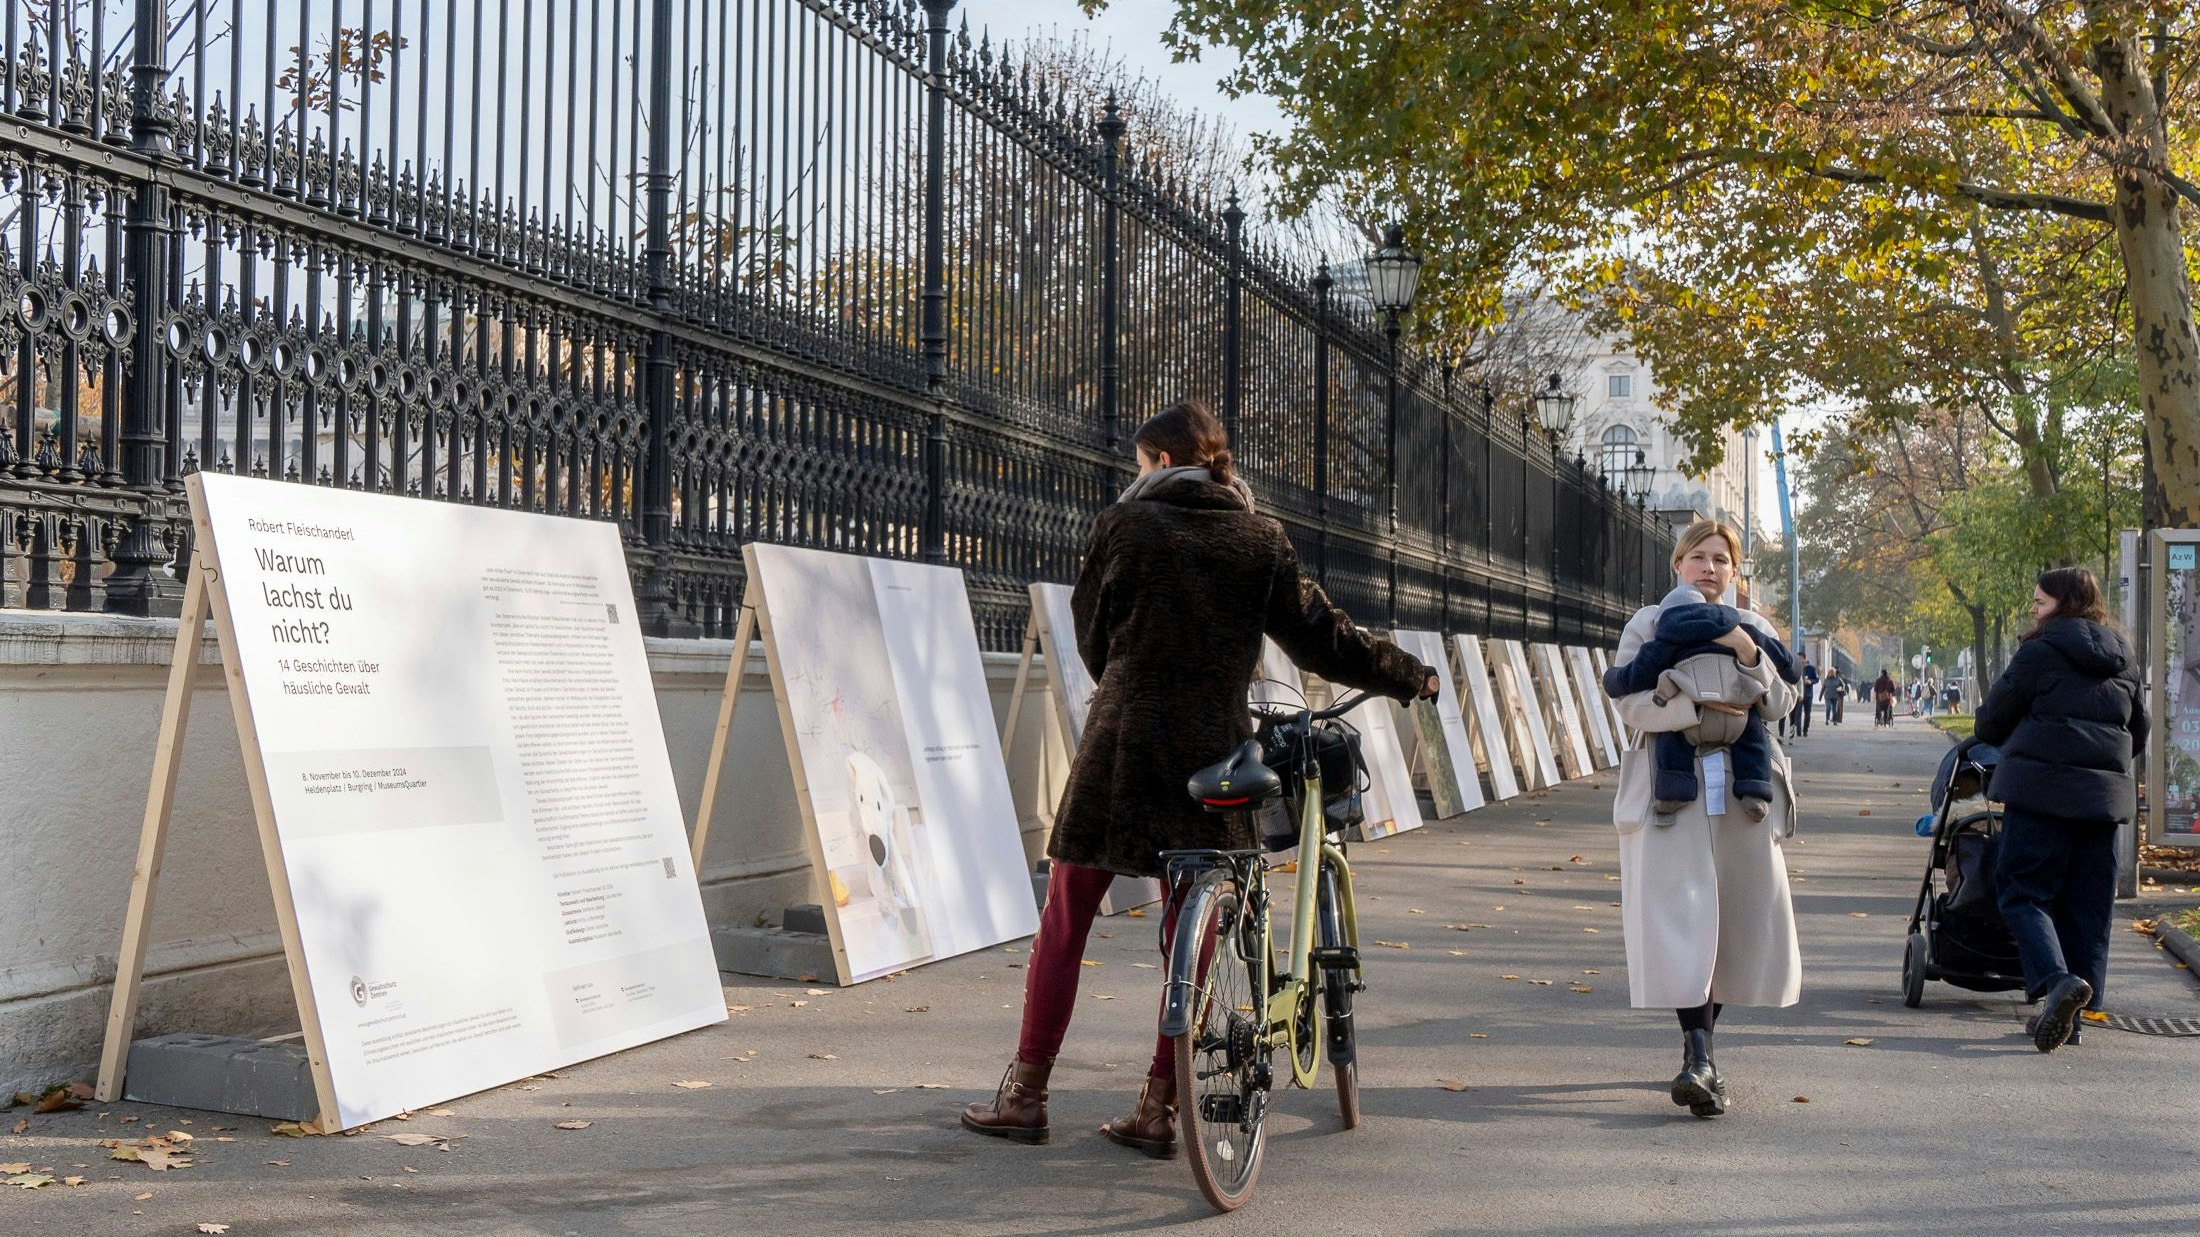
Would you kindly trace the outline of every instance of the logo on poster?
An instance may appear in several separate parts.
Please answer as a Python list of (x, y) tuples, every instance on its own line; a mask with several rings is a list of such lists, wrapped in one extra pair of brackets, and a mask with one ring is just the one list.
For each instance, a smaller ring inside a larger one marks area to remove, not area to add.
[(2169, 547), (2168, 558), (2169, 567), (2173, 570), (2192, 570), (2200, 566), (2200, 546), (2188, 545), (2173, 545)]
[(349, 988), (351, 996), (355, 1003), (361, 1007), (365, 1006), (369, 998), (369, 989), (362, 977), (354, 975), (351, 979)]

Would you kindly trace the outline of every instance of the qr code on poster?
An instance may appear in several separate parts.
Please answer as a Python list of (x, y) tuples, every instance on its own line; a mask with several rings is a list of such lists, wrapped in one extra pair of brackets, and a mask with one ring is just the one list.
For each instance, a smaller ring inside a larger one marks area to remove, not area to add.
[(605, 607), (607, 623), (615, 626), (619, 621), (619, 614), (618, 607), (614, 604), (607, 604)]

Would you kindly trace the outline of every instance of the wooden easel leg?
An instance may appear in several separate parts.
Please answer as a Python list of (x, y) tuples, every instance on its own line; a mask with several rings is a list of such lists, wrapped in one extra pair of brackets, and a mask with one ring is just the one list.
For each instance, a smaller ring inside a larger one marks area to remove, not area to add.
[(180, 769), (180, 754), (186, 735), (191, 693), (190, 677), (198, 662), (208, 608), (206, 563), (192, 559), (175, 640), (138, 849), (98, 1073), (96, 1098), (105, 1104), (120, 1099), (132, 1036), (172, 803)]
[(749, 643), (755, 628), (757, 599), (752, 584), (744, 599), (737, 623), (728, 673), (722, 696), (692, 836), (692, 864), (700, 883), (702, 863), (730, 732), (737, 710)]
[(1016, 733), (1034, 655), (1039, 637), (1036, 599), (1029, 619), (1001, 740), (1002, 759), (1005, 766), (1012, 755)]

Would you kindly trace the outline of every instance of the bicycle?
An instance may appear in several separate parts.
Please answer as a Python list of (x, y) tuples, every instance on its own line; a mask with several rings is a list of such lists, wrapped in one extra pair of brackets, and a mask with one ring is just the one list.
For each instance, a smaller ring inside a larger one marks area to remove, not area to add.
[[(1255, 708), (1259, 731), (1227, 760), (1194, 774), (1188, 789), (1209, 811), (1248, 813), (1261, 847), (1249, 850), (1171, 850), (1162, 855), (1172, 890), (1183, 890), (1164, 993), (1161, 1034), (1174, 1038), (1180, 1138), (1200, 1190), (1217, 1210), (1233, 1211), (1249, 1197), (1265, 1152), (1264, 1128), (1279, 1050), (1288, 1062), (1291, 1085), (1310, 1090), (1319, 1078), (1318, 1048), (1326, 1046), (1345, 1129), (1361, 1122), (1353, 1017), (1354, 997), (1363, 989), (1351, 876), (1340, 835), (1357, 813), (1360, 765), (1356, 733), (1334, 721), (1371, 697), (1360, 692), (1325, 710)], [(1277, 968), (1266, 876), (1273, 855), (1296, 848), (1299, 859), (1288, 952)]]

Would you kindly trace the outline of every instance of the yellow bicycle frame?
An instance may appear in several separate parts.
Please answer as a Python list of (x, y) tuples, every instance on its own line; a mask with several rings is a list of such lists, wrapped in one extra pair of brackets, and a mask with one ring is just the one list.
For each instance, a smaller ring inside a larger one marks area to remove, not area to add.
[[(1287, 963), (1291, 981), (1269, 995), (1265, 1015), (1265, 1037), (1272, 1046), (1281, 1046), (1291, 1063), (1294, 1086), (1311, 1088), (1319, 1073), (1321, 1052), (1308, 1054), (1312, 1064), (1301, 1070), (1296, 1015), (1302, 1001), (1310, 999), (1311, 956), (1316, 928), (1317, 899), (1323, 868), (1336, 873), (1340, 912), (1347, 942), (1357, 940), (1356, 914), (1350, 869), (1341, 847), (1327, 840), (1319, 779), (1307, 778), (1303, 784), (1299, 847), (1300, 861)], [(1261, 947), (1264, 975), (1275, 975), (1268, 922), (1264, 919)], [(1312, 1022), (1319, 1035), (1320, 1012)], [(1311, 866), (1303, 859), (1310, 854), (1317, 858)]]

